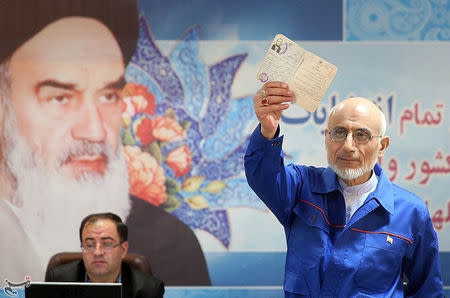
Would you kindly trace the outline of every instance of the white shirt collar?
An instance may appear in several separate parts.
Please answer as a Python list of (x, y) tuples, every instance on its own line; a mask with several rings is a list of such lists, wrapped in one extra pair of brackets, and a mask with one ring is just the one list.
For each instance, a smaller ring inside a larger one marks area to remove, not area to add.
[(361, 196), (364, 194), (369, 192), (372, 188), (376, 188), (376, 186), (378, 182), (378, 178), (376, 174), (372, 171), (371, 176), (368, 181), (365, 182), (361, 184), (352, 186), (347, 185), (341, 178), (339, 178), (339, 182), (341, 186), (344, 196), (348, 195), (353, 196)]

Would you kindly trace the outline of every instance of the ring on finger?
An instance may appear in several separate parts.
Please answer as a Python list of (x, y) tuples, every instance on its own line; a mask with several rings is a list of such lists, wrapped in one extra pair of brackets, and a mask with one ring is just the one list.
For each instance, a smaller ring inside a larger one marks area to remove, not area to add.
[(260, 92), (261, 93), (264, 98), (266, 94), (266, 93), (265, 89), (261, 89)]
[(261, 99), (261, 104), (264, 106), (268, 106), (269, 104), (269, 100), (267, 96), (264, 96), (262, 100)]

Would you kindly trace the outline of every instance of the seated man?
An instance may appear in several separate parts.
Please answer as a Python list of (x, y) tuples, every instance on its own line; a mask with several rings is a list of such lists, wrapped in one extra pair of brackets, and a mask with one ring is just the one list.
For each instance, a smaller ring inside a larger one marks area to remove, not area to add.
[(84, 218), (79, 229), (79, 234), (83, 256), (83, 260), (73, 262), (59, 266), (47, 272), (45, 281), (52, 282), (84, 282), (107, 283), (122, 282), (122, 297), (163, 297), (164, 291), (164, 283), (152, 276), (148, 275), (133, 268), (122, 262), (126, 255), (128, 250), (128, 228), (122, 221), (120, 217), (112, 213), (99, 213), (97, 214), (92, 214)]

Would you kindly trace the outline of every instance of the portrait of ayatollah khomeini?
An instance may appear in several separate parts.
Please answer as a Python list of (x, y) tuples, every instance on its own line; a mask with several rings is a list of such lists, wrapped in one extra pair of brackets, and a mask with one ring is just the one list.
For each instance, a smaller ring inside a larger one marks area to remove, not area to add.
[(79, 251), (77, 232), (79, 221), (90, 213), (113, 212), (126, 219), (129, 230), (129, 251), (143, 254), (149, 259), (154, 275), (169, 285), (209, 285), (210, 281), (203, 253), (193, 231), (178, 219), (161, 209), (129, 195), (128, 175), (120, 136), (122, 103), (121, 90), (125, 84), (124, 71), (134, 52), (139, 34), (137, 6), (135, 0), (13, 0), (1, 0), (0, 9), (0, 222), (2, 229), (0, 278), (12, 280), (21, 280), (28, 275), (35, 281), (43, 280), (48, 259), (54, 254), (63, 251)]

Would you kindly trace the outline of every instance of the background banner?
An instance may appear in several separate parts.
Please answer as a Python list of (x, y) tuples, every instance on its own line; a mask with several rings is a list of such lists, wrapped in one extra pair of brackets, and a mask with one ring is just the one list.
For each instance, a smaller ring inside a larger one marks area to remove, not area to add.
[[(132, 213), (124, 213), (133, 234), (130, 249), (148, 256), (158, 275), (169, 278), (169, 285), (193, 285), (189, 279), (172, 278), (177, 274), (163, 270), (169, 259), (174, 266), (183, 266), (181, 259), (189, 259), (190, 252), (179, 258), (176, 242), (153, 248), (155, 235), (171, 235), (182, 226), (188, 229), (194, 247), (197, 239), (200, 247), (191, 251), (206, 268), (207, 277), (196, 284), (219, 286), (282, 286), (286, 245), (282, 227), (248, 186), (244, 177), (243, 158), (249, 136), (257, 124), (253, 109), (252, 98), (261, 85), (256, 76), (261, 62), (275, 34), (282, 33), (305, 49), (337, 66), (338, 71), (316, 112), (311, 113), (292, 105), (283, 115), (280, 128), (284, 138), (285, 162), (326, 167), (324, 133), (330, 108), (351, 95), (370, 98), (386, 115), (391, 143), (380, 164), (393, 182), (420, 196), (427, 204), (439, 239), (444, 285), (450, 285), (450, 198), (447, 187), (450, 171), (449, 69), (450, 65), (450, 2), (433, 0), (408, 1), (330, 0), (234, 1), (149, 1), (139, 0), (139, 41), (135, 52), (125, 71), (126, 82), (122, 94), (121, 127), (118, 135), (123, 145), (123, 154), (129, 177)], [(40, 275), (30, 276), (33, 281), (41, 280), (50, 255), (63, 250), (79, 251), (77, 224), (62, 232), (73, 235), (73, 242), (61, 243), (54, 239), (45, 252), (38, 252)], [(20, 265), (15, 272), (0, 269), (0, 278), (17, 279), (27, 273), (27, 265)], [(155, 207), (169, 222), (178, 219), (181, 225), (173, 226), (157, 220), (156, 213), (143, 211)], [(2, 200), (0, 207), (6, 215), (9, 209), (20, 215), (20, 208)], [(24, 226), (25, 233), (32, 239), (36, 239), (41, 227)], [(8, 252), (2, 252), (4, 259), (11, 259), (14, 252), (12, 246)], [(54, 214), (70, 212), (62, 209), (53, 209)], [(37, 247), (37, 241), (32, 240), (29, 251)], [(86, 208), (86, 215), (97, 210)]]

